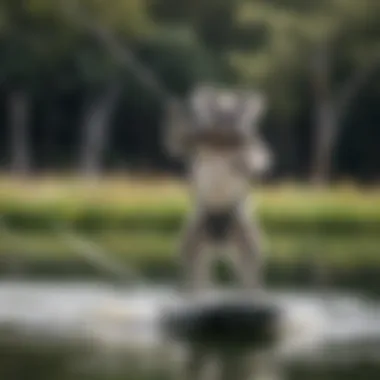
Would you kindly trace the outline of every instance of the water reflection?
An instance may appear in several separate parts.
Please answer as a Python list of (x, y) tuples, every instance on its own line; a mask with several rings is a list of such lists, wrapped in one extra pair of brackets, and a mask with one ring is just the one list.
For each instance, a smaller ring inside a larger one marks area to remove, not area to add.
[(285, 350), (269, 348), (265, 350), (244, 351), (228, 350), (213, 351), (201, 346), (166, 346), (158, 326), (161, 306), (176, 302), (175, 294), (169, 288), (135, 291), (114, 288), (97, 283), (80, 284), (2, 282), (0, 288), (0, 379), (56, 379), (65, 380), (88, 379), (110, 380), (117, 379), (187, 379), (197, 380), (196, 374), (202, 367), (207, 379), (246, 379), (250, 378), (283, 379), (348, 379), (352, 378), (378, 379), (380, 372), (380, 314), (378, 305), (358, 297), (341, 295), (299, 294), (289, 292), (275, 295), (292, 308), (297, 328), (307, 333), (302, 339), (293, 341)]
[[(90, 359), (89, 352), (76, 346), (32, 345), (21, 341), (17, 343), (2, 342), (0, 346), (0, 375), (2, 379), (19, 380), (29, 379), (34, 380), (75, 380), (79, 379), (92, 380), (114, 380), (125, 379), (144, 380), (185, 379), (178, 368), (175, 370), (167, 368), (145, 368), (137, 366), (131, 358), (125, 357), (113, 362), (103, 359), (100, 363)], [(240, 360), (238, 370), (232, 358), (224, 358), (224, 365), (225, 375), (223, 379), (263, 378), (280, 380), (284, 379), (291, 380), (344, 380), (357, 379), (378, 380), (380, 372), (380, 363), (366, 361), (349, 363), (321, 363), (313, 365), (309, 364), (291, 364), (280, 366), (267, 358), (265, 365), (259, 360), (264, 360), (264, 356), (258, 357), (255, 362), (249, 355), (246, 359), (246, 367), (241, 367), (241, 358), (236, 358)], [(216, 375), (214, 371), (223, 368), (218, 362), (214, 362), (208, 369), (207, 376)]]

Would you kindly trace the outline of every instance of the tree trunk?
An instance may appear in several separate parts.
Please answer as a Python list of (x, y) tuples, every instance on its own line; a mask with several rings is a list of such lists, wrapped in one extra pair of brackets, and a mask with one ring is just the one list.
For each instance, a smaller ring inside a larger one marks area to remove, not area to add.
[(337, 122), (335, 114), (335, 108), (332, 99), (321, 99), (318, 104), (317, 107), (315, 139), (315, 145), (312, 170), (312, 184), (318, 187), (323, 187), (327, 185), (330, 179), (333, 150), (333, 133), (337, 128)]
[(10, 145), (11, 147), (11, 168), (12, 174), (18, 177), (23, 177), (28, 175), (31, 167), (31, 160), (29, 148), (30, 144), (28, 132), (29, 123), (30, 101), (27, 92), (23, 90), (14, 90), (9, 95), (8, 99), (9, 115), (10, 119), (9, 122), (11, 141)]
[(330, 76), (331, 62), (331, 52), (327, 44), (324, 44), (318, 48), (313, 64), (313, 80), (314, 90), (315, 112), (314, 137), (312, 146), (311, 181), (313, 185), (320, 186), (325, 186), (328, 182), (330, 173), (331, 153), (331, 142), (332, 130), (335, 126), (334, 108), (333, 99), (331, 92)]
[[(275, 138), (274, 167), (277, 173), (281, 175), (281, 179), (287, 181), (293, 180), (299, 170), (296, 164), (296, 150), (297, 146), (295, 138), (296, 131), (292, 127), (291, 122), (288, 117), (281, 119), (277, 120), (278, 130), (275, 134)], [(277, 159), (281, 156), (281, 160)]]
[(323, 187), (327, 185), (331, 176), (332, 159), (334, 151), (339, 134), (339, 130), (350, 104), (362, 87), (379, 68), (380, 58), (378, 54), (374, 56), (367, 66), (358, 68), (346, 81), (337, 95), (333, 94), (330, 79), (330, 73), (332, 62), (332, 53), (331, 44), (324, 44), (318, 50), (313, 65), (313, 76), (316, 114), (315, 121), (314, 147), (313, 151), (311, 175), (311, 181), (315, 186)]
[(120, 91), (121, 89), (118, 83), (116, 84), (111, 84), (105, 92), (99, 97), (87, 105), (84, 110), (83, 133), (82, 147), (80, 167), (80, 173), (87, 178), (97, 178), (100, 174), (103, 156), (103, 154), (106, 148), (110, 121), (113, 111), (120, 96)]
[(43, 148), (44, 150), (44, 170), (50, 170), (57, 164), (56, 160), (57, 156), (57, 140), (59, 125), (60, 110), (58, 107), (58, 103), (55, 98), (47, 102), (47, 106), (45, 124), (45, 131)]

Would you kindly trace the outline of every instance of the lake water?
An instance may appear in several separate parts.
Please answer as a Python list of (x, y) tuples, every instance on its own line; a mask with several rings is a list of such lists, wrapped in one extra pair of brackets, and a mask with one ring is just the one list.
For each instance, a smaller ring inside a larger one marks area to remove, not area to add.
[[(0, 283), (0, 377), (10, 379), (56, 379), (69, 380), (78, 378), (101, 379), (117, 379), (168, 378), (181, 352), (181, 347), (167, 342), (162, 333), (160, 318), (168, 307), (182, 301), (172, 288), (165, 286), (136, 289), (112, 286), (102, 282), (2, 281)], [(338, 379), (342, 378), (378, 379), (380, 374), (380, 304), (359, 294), (347, 294), (330, 291), (325, 293), (311, 292), (304, 293), (290, 289), (281, 293), (273, 291), (269, 293), (285, 306), (294, 322), (295, 330), (285, 339), (279, 354), (287, 378)]]

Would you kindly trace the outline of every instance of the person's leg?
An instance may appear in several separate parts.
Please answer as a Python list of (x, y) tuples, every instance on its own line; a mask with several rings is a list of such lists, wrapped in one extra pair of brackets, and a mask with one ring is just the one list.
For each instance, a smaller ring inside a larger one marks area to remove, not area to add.
[(204, 287), (208, 279), (209, 263), (209, 256), (206, 250), (206, 239), (204, 225), (204, 215), (200, 210), (196, 209), (190, 216), (184, 228), (183, 234), (181, 237), (179, 252), (181, 269), (180, 276), (180, 286), (183, 291), (192, 293), (196, 292)]
[(233, 258), (238, 268), (243, 286), (248, 289), (256, 289), (261, 287), (262, 283), (262, 270), (263, 262), (261, 240), (261, 235), (257, 221), (250, 219), (248, 212), (241, 207), (236, 210), (232, 234), (232, 238), (236, 248), (236, 257)]

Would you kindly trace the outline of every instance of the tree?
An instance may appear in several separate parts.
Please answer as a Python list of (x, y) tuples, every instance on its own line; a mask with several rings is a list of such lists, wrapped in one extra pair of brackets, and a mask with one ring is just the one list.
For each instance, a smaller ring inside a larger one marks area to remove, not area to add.
[(46, 0), (4, 0), (0, 6), (1, 23), (0, 36), (0, 47), (2, 58), (0, 64), (0, 72), (5, 81), (5, 86), (7, 90), (7, 104), (11, 154), (11, 169), (13, 173), (19, 176), (27, 175), (32, 167), (32, 151), (30, 135), (30, 129), (34, 106), (34, 96), (39, 87), (41, 78), (45, 73), (60, 57), (61, 52), (65, 50), (63, 41), (67, 38), (68, 30), (62, 27), (59, 16), (50, 2)]
[[(252, 1), (243, 3), (238, 16), (239, 22), (244, 25), (261, 25), (268, 37), (262, 47), (253, 51), (243, 52), (232, 52), (231, 57), (233, 63), (246, 80), (262, 84), (269, 92), (276, 93), (277, 101), (281, 102), (279, 95), (287, 99), (292, 98), (290, 88), (294, 85), (297, 76), (304, 74), (310, 77), (314, 101), (314, 125), (312, 163), (309, 176), (313, 184), (326, 185), (330, 177), (333, 155), (340, 129), (351, 103), (355, 98), (365, 82), (380, 65), (379, 49), (380, 33), (377, 20), (380, 16), (380, 6), (376, 0), (366, 0), (359, 2), (352, 0), (333, 0), (313, 2), (302, 2), (297, 0), (273, 1), (268, 2)], [(343, 68), (347, 71), (342, 76), (339, 70)]]
[[(74, 0), (61, 3), (60, 9), (63, 15), (78, 33), (80, 42), (77, 47), (75, 59), (79, 68), (80, 74), (87, 89), (83, 104), (82, 123), (82, 136), (80, 150), (80, 160), (79, 167), (80, 173), (86, 177), (97, 177), (100, 173), (104, 152), (106, 151), (109, 132), (113, 113), (120, 98), (122, 89), (121, 80), (120, 63), (105, 47), (100, 45), (93, 32), (99, 27), (105, 27), (116, 34), (122, 34), (124, 38), (131, 40), (139, 39), (149, 31), (151, 27), (149, 19), (146, 15), (144, 2), (139, 0), (132, 0), (127, 2), (120, 0), (112, 0), (107, 3), (95, 0), (90, 0), (79, 2)], [(88, 29), (94, 26), (94, 30)]]

